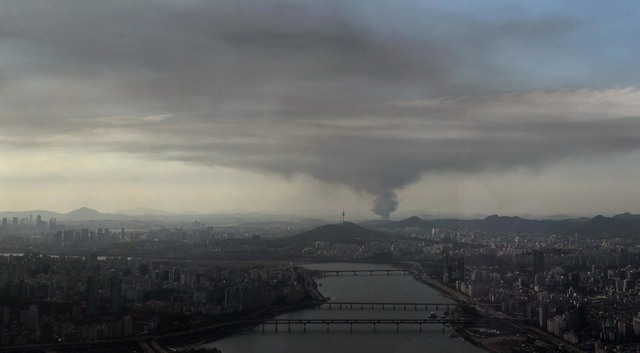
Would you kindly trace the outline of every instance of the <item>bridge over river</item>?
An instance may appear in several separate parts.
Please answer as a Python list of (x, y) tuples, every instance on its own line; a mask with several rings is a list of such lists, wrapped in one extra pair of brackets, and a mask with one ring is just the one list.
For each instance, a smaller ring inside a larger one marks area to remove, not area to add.
[(316, 308), (321, 309), (357, 310), (355, 309), (364, 310), (439, 310), (444, 309), (449, 310), (454, 308), (458, 305), (454, 303), (418, 302), (346, 302), (328, 301), (323, 303)]
[(373, 332), (382, 325), (389, 327), (395, 327), (395, 331), (399, 331), (401, 325), (416, 328), (422, 332), (422, 326), (426, 324), (441, 324), (444, 331), (445, 326), (450, 324), (467, 322), (470, 320), (464, 319), (448, 319), (428, 318), (406, 319), (408, 318), (392, 319), (336, 319), (327, 318), (325, 319), (273, 319), (260, 322), (263, 333), (266, 327), (273, 327), (274, 332), (278, 332), (281, 328), (286, 327), (287, 331), (291, 332), (292, 328), (298, 330), (301, 328), (303, 332), (306, 332), (308, 326), (325, 326), (327, 332), (332, 327), (349, 327), (349, 331), (353, 331), (354, 325), (357, 325), (371, 328)]
[(315, 271), (323, 276), (330, 276), (353, 275), (353, 276), (360, 275), (408, 275), (411, 271), (404, 269), (346, 269), (342, 270), (321, 270)]

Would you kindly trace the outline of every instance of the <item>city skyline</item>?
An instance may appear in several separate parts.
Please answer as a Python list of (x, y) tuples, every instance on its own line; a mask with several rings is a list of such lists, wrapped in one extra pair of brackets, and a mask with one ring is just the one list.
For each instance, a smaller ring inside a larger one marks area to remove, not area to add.
[(299, 214), (348, 212), (386, 218), (394, 213), (420, 209), (434, 214), (577, 215), (639, 213), (640, 186), (636, 181), (640, 156), (640, 68), (636, 64), (640, 48), (634, 35), (640, 30), (640, 6), (627, 0), (613, 4), (591, 1), (516, 3), (505, 1), (397, 2), (363, 1), (337, 2), (287, 1), (164, 1), (142, 2), (106, 1), (26, 1), (0, 2), (0, 107), (1, 211), (49, 210), (65, 212), (85, 206), (105, 212), (147, 207), (173, 212), (223, 213), (241, 210)]

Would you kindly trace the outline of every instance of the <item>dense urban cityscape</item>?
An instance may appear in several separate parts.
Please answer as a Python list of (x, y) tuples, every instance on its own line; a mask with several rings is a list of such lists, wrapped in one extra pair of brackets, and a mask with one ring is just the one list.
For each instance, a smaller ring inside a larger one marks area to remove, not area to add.
[(383, 0), (0, 0), (0, 352), (270, 353), (434, 352), (447, 353), (639, 352), (640, 343), (640, 143), (640, 5), (637, 1)]
[(131, 219), (69, 220), (69, 226), (54, 218), (45, 221), (39, 214), (2, 219), (0, 243), (0, 351), (19, 347), (25, 351), (76, 351), (85, 344), (99, 344), (108, 349), (147, 349), (164, 351), (163, 345), (173, 346), (225, 335), (224, 322), (271, 317), (280, 312), (317, 305), (323, 301), (313, 277), (319, 275), (295, 265), (300, 263), (342, 261), (394, 264), (411, 271), (415, 278), (437, 288), (458, 301), (462, 316), (474, 321), (456, 325), (458, 332), (486, 349), (498, 352), (565, 350), (593, 352), (634, 352), (640, 339), (640, 244), (636, 234), (591, 233), (547, 233), (539, 229), (568, 222), (587, 232), (591, 223), (606, 221), (619, 230), (640, 220), (640, 216), (625, 214), (612, 217), (550, 221), (493, 216), (478, 220), (433, 220), (414, 217), (399, 221), (342, 222), (317, 226), (318, 220), (251, 222), (224, 224), (184, 221), (179, 225), (145, 229), (88, 228), (99, 224), (131, 224)]

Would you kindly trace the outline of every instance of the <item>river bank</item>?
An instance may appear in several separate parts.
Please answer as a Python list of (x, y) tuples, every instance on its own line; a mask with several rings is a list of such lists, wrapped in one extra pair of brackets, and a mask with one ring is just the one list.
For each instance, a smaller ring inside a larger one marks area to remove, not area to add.
[[(462, 325), (453, 325), (455, 331), (460, 337), (476, 346), (493, 353), (506, 353), (511, 352), (511, 349), (515, 342), (513, 338), (514, 335), (498, 336), (492, 337), (488, 339), (470, 331), (471, 328), (466, 327)], [(445, 296), (455, 301), (460, 305), (472, 305), (473, 301), (472, 298), (463, 293), (456, 291), (442, 283), (430, 277), (423, 272), (421, 268), (413, 268), (410, 272), (415, 280), (436, 290)], [(455, 315), (463, 316), (458, 309)], [(477, 311), (477, 314), (484, 315), (481, 311)], [(512, 341), (513, 344), (504, 344)]]
[[(317, 283), (311, 278), (307, 272), (303, 270), (298, 273), (303, 279), (302, 283), (307, 293), (307, 300), (269, 309), (263, 309), (259, 311), (248, 313), (223, 323), (214, 323), (187, 331), (177, 332), (162, 336), (157, 339), (163, 346), (182, 347), (176, 349), (191, 349), (202, 343), (191, 343), (195, 341), (213, 342), (244, 331), (250, 330), (261, 322), (278, 316), (292, 312), (313, 308), (323, 304), (327, 300), (318, 289)], [(253, 322), (253, 324), (247, 324), (247, 322)]]
[[(463, 339), (489, 352), (498, 353), (537, 352), (546, 352), (550, 347), (569, 346), (576, 352), (581, 352), (580, 348), (570, 345), (565, 342), (559, 342), (557, 338), (535, 328), (527, 326), (521, 326), (509, 322), (491, 321), (487, 319), (494, 317), (509, 319), (505, 314), (499, 314), (492, 309), (483, 307), (465, 294), (457, 291), (430, 277), (424, 273), (418, 264), (413, 264), (419, 268), (414, 268), (411, 273), (417, 281), (433, 288), (445, 296), (454, 300), (460, 304), (472, 309), (479, 315), (478, 320), (484, 319), (485, 324), (478, 323), (475, 328), (468, 325), (456, 325), (455, 330)], [(487, 315), (487, 311), (494, 311), (497, 315)]]

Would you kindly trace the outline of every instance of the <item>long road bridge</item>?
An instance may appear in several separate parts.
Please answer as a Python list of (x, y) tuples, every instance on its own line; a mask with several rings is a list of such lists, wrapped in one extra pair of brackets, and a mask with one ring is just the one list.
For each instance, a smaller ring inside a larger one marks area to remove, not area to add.
[(294, 328), (302, 329), (305, 333), (308, 326), (325, 326), (327, 332), (332, 327), (344, 327), (348, 326), (351, 332), (354, 325), (369, 327), (375, 332), (380, 325), (395, 327), (395, 331), (399, 331), (401, 325), (408, 326), (417, 327), (419, 331), (422, 331), (422, 326), (426, 324), (441, 324), (444, 329), (448, 324), (468, 322), (470, 320), (460, 319), (440, 319), (436, 318), (410, 319), (328, 319), (273, 319), (260, 322), (263, 333), (266, 327), (272, 326), (275, 333), (284, 326), (289, 333)]
[(454, 308), (458, 305), (455, 303), (445, 303), (423, 302), (344, 302), (328, 301), (316, 307), (320, 309), (326, 308), (330, 309), (353, 310), (358, 309), (363, 310), (367, 309), (372, 310), (438, 310), (444, 309), (449, 310)]
[(351, 275), (355, 276), (360, 275), (408, 275), (410, 270), (402, 269), (362, 269), (352, 270), (346, 269), (344, 270), (321, 270), (317, 271), (323, 276), (330, 276)]

